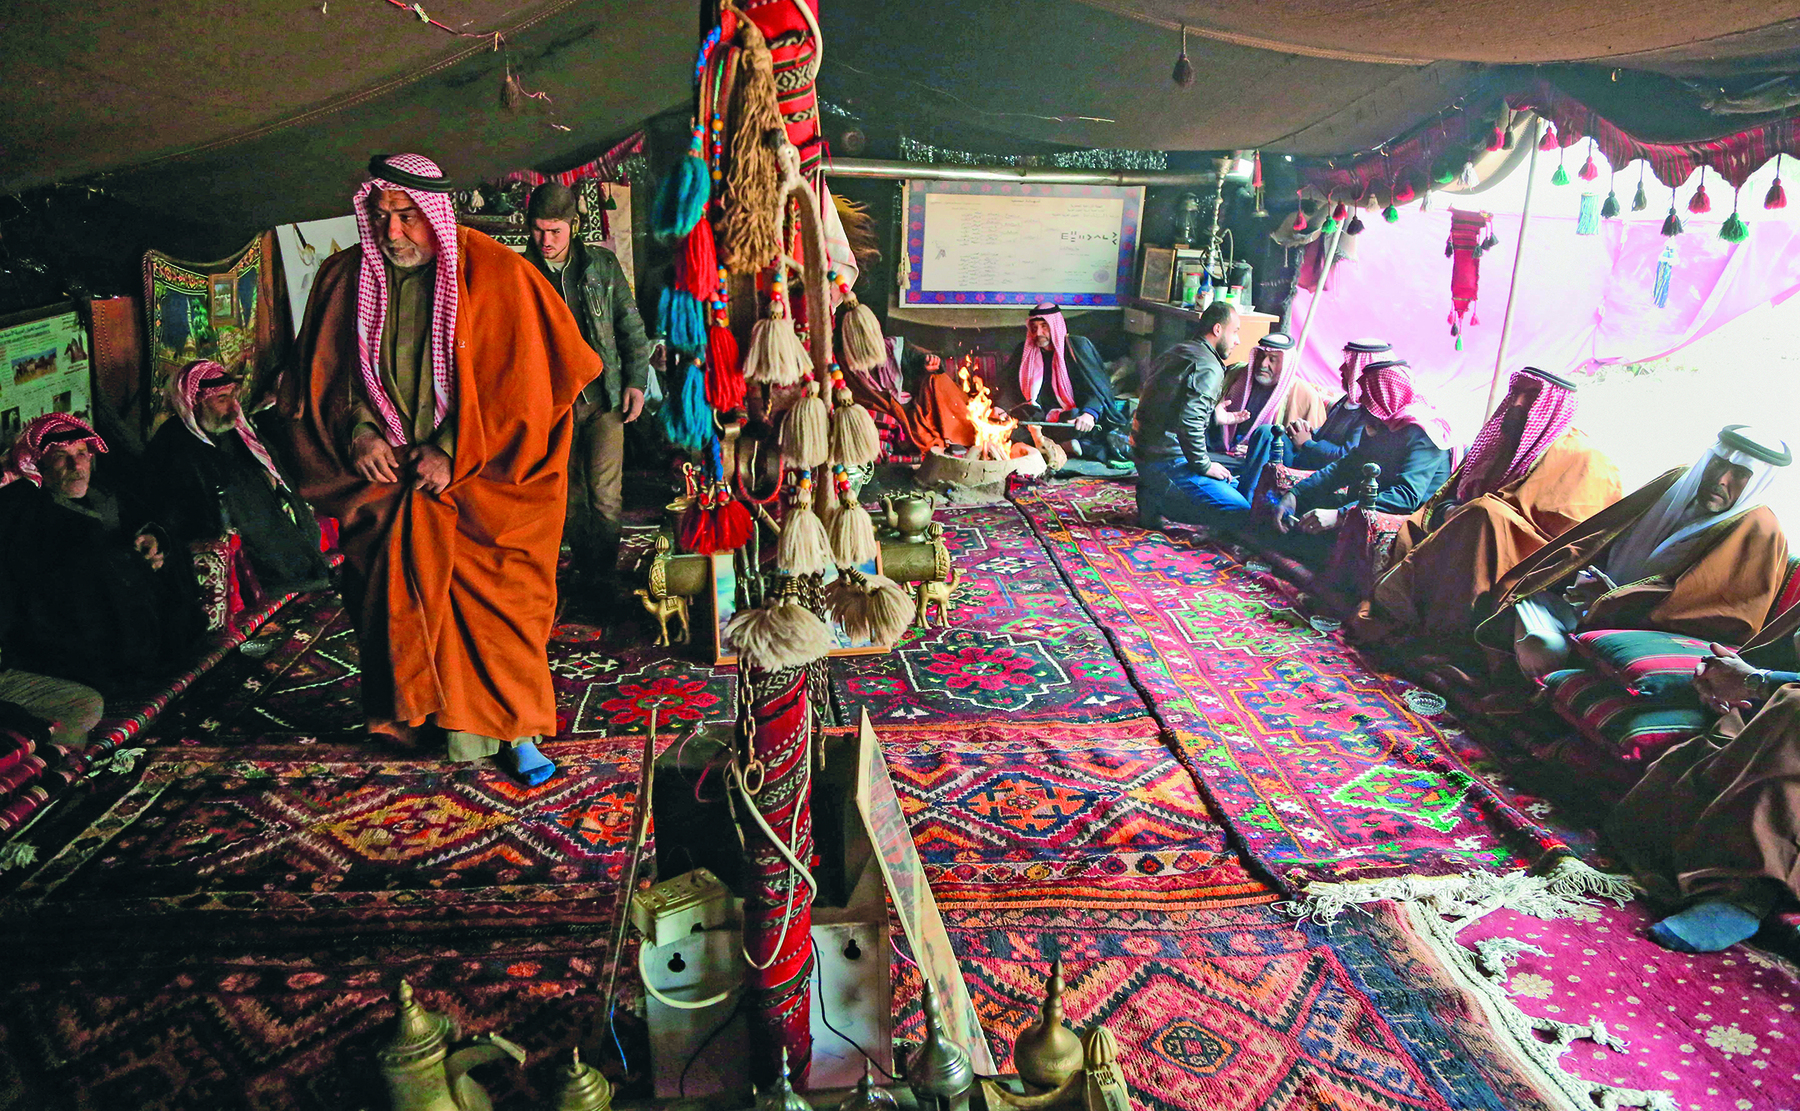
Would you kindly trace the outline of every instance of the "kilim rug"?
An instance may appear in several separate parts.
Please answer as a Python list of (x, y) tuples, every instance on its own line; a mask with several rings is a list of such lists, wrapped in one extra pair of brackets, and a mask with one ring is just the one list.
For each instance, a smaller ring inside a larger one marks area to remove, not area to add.
[(1016, 499), (1047, 542), (1082, 603), (1106, 626), (1135, 681), (1200, 778), (1206, 794), (1252, 856), (1285, 884), (1524, 867), (1561, 842), (1483, 780), (1484, 754), (1449, 717), (1429, 713), (1421, 690), (1372, 670), (1332, 632), (1313, 627), (1273, 581), (1214, 544), (1138, 529), (1132, 488), (1095, 479), (1024, 488)]

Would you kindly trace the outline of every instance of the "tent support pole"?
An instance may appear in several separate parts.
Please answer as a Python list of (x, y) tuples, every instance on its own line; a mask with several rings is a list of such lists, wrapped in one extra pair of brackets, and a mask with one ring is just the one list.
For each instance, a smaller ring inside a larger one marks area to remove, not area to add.
[[(1338, 253), (1337, 249), (1343, 234), (1343, 224), (1348, 220), (1341, 222), (1331, 238), (1321, 269), (1320, 277), (1308, 307), (1307, 314), (1295, 343), (1295, 351), (1299, 353), (1296, 357), (1298, 361), (1304, 362), (1305, 344), (1320, 301), (1324, 296)], [(1327, 213), (1332, 202), (1328, 197), (1325, 203)]]
[(1539, 137), (1543, 126), (1541, 120), (1535, 119), (1531, 130), (1531, 150), (1527, 167), (1527, 184), (1523, 204), (1521, 224), (1515, 248), (1515, 256), (1511, 271), (1507, 301), (1502, 323), (1495, 366), (1483, 419), (1492, 415), (1498, 402), (1503, 378), (1517, 285), (1531, 213), (1531, 203), (1534, 186)]

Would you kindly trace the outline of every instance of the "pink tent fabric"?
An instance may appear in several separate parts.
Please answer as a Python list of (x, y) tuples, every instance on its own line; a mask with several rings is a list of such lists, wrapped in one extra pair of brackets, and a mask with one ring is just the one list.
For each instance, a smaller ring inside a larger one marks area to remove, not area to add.
[[(1658, 257), (1667, 241), (1659, 233), (1663, 212), (1656, 210), (1603, 222), (1599, 235), (1577, 236), (1573, 217), (1533, 215), (1519, 283), (1504, 375), (1529, 364), (1566, 376), (1606, 365), (1648, 361), (1673, 353), (1752, 309), (1800, 291), (1800, 219), (1745, 204), (1750, 238), (1736, 245), (1717, 238), (1719, 221), (1688, 220), (1688, 233), (1680, 237), (1667, 308), (1657, 308), (1652, 298)], [(1418, 388), (1449, 418), (1464, 443), (1480, 428), (1494, 367), (1520, 225), (1518, 214), (1495, 214), (1493, 224), (1500, 244), (1483, 255), (1479, 326), (1465, 326), (1461, 352), (1444, 320), (1450, 304), (1450, 262), (1442, 252), (1452, 219), (1446, 205), (1425, 213), (1409, 207), (1396, 224), (1366, 218), (1356, 261), (1338, 265), (1299, 356), (1300, 374), (1315, 385), (1335, 389), (1343, 342), (1354, 335), (1380, 335), (1394, 343), (1393, 357), (1409, 359)], [(1296, 296), (1290, 330), (1298, 334), (1314, 295), (1302, 289)]]

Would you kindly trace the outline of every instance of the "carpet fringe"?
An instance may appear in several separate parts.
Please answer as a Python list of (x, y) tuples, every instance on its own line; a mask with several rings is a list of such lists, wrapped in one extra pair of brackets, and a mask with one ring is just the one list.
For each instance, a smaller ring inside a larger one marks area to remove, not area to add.
[(1434, 877), (1408, 876), (1358, 882), (1310, 884), (1300, 899), (1277, 904), (1277, 908), (1294, 917), (1307, 919), (1328, 927), (1349, 908), (1385, 901), (1421, 905), (1454, 922), (1456, 931), (1496, 910), (1507, 909), (1543, 919), (1567, 917), (1595, 901), (1583, 895), (1557, 892), (1547, 877), (1517, 871), (1501, 874), (1475, 870), (1464, 874)]
[(1560, 854), (1547, 868), (1540, 866), (1540, 871), (1552, 893), (1564, 896), (1583, 896), (1590, 895), (1614, 901), (1619, 906), (1623, 906), (1641, 893), (1641, 888), (1631, 876), (1601, 872), (1572, 855)]
[(1482, 971), (1497, 983), (1504, 984), (1510, 974), (1511, 965), (1523, 952), (1543, 956), (1549, 956), (1543, 949), (1515, 938), (1501, 936), (1481, 939), (1475, 943), (1474, 949)]

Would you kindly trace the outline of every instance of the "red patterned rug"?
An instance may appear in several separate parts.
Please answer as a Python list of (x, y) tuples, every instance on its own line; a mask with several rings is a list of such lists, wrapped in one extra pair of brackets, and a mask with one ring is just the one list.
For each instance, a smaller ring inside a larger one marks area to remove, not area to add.
[(1311, 882), (1526, 867), (1563, 842), (1520, 809), (1536, 800), (1501, 795), (1486, 779), (1492, 761), (1425, 692), (1370, 668), (1329, 626), (1317, 627), (1297, 611), (1280, 581), (1218, 545), (1137, 528), (1133, 488), (1099, 480), (1074, 480), (1026, 488), (1016, 499), (1041, 533), (1082, 602), (1108, 630), (1134, 679), (1202, 782), (1209, 800), (1268, 873), (1297, 889)]

